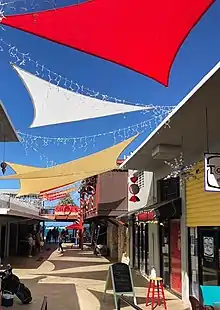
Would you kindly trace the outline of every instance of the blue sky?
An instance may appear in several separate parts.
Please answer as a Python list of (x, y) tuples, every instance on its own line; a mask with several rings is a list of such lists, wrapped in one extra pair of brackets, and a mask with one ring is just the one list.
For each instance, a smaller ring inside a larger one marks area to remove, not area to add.
[[(178, 53), (171, 72), (169, 87), (166, 88), (155, 81), (127, 69), (114, 64), (59, 45), (8, 27), (4, 27), (5, 31), (0, 29), (0, 37), (13, 46), (17, 47), (21, 52), (29, 53), (31, 59), (35, 60), (65, 77), (89, 88), (112, 97), (123, 99), (130, 102), (145, 104), (164, 105), (176, 105), (220, 59), (220, 40), (219, 36), (220, 22), (220, 0), (217, 0), (193, 30)], [(0, 54), (1, 81), (0, 86), (0, 98), (4, 104), (11, 119), (16, 129), (29, 134), (52, 137), (75, 137), (91, 135), (112, 131), (142, 122), (149, 118), (149, 114), (133, 113), (126, 115), (120, 115), (101, 119), (30, 129), (28, 128), (33, 118), (33, 108), (30, 98), (21, 81), (8, 63), (13, 61), (8, 52), (7, 48), (0, 42), (4, 50)], [(68, 161), (95, 152), (113, 144), (114, 140), (112, 135), (99, 138), (88, 149), (78, 147), (73, 152), (71, 145), (54, 145), (50, 147), (43, 147), (43, 143), (39, 145), (36, 152), (28, 148), (26, 154), (22, 144), (7, 144), (5, 160), (18, 163), (46, 167), (46, 161), (41, 158), (39, 152), (57, 163)], [(30, 11), (35, 7), (39, 9), (47, 9), (65, 5), (75, 2), (67, 0), (52, 0), (48, 1), (36, 0), (26, 0), (7, 5), (4, 10), (8, 14), (21, 13), (24, 6)], [(0, 188), (15, 188), (19, 186), (18, 181), (1, 181)], [(149, 133), (147, 129), (136, 142), (127, 150), (127, 154), (138, 146)], [(33, 73), (37, 72), (36, 67), (28, 63), (23, 68)], [(3, 148), (0, 144), (0, 160), (2, 160)]]

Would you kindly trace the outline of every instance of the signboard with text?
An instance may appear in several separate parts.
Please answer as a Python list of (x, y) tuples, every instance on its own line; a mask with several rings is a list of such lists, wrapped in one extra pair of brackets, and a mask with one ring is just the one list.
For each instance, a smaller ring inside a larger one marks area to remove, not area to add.
[(71, 217), (75, 216), (77, 218), (79, 210), (79, 208), (75, 206), (67, 205), (63, 206), (56, 206), (54, 210), (54, 215), (57, 216), (71, 216)]
[(135, 306), (136, 304), (137, 306), (137, 302), (134, 290), (132, 275), (131, 271), (130, 266), (124, 263), (116, 263), (111, 265), (110, 266), (107, 275), (107, 276), (104, 293), (104, 299), (107, 290), (113, 290), (113, 295), (115, 303), (116, 309), (118, 309), (118, 296), (123, 295), (131, 295), (133, 298)]
[(204, 187), (205, 191), (220, 192), (220, 154), (218, 153), (205, 153), (204, 158)]

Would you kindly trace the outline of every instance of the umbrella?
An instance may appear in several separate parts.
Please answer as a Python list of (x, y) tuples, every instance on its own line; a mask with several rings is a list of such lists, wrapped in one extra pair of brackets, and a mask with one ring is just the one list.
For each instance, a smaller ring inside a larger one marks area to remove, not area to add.
[(198, 22), (202, 16), (214, 2), (214, 0), (138, 0), (134, 1), (116, 0), (96, 0), (42, 12), (8, 16), (1, 23), (10, 26), (67, 46), (118, 64), (136, 71), (152, 78), (167, 86), (170, 71), (176, 55), (181, 46), (192, 29)]
[(66, 227), (67, 230), (75, 230), (73, 229), (77, 230), (81, 230), (82, 229), (82, 225), (76, 224), (75, 225), (74, 223)]

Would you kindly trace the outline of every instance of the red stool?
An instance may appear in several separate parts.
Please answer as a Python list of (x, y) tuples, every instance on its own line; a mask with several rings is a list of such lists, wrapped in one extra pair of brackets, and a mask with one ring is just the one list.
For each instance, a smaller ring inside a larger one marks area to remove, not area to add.
[(157, 299), (157, 305), (160, 305), (161, 303), (162, 302), (164, 306), (164, 309), (167, 310), (166, 302), (165, 298), (163, 282), (163, 279), (159, 277), (158, 277), (150, 280), (147, 294), (146, 299), (146, 305), (147, 307), (149, 303), (149, 299), (151, 298), (151, 302), (152, 310), (154, 309), (154, 305)]

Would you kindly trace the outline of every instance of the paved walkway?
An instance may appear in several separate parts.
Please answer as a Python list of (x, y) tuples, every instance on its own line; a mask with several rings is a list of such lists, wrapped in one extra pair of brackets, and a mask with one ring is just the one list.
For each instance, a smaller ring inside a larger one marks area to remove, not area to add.
[[(32, 292), (33, 298), (33, 302), (29, 305), (25, 306), (20, 304), (19, 300), (15, 299), (13, 309), (39, 310), (43, 299), (44, 294), (48, 297), (48, 310), (100, 310), (114, 310), (114, 304), (111, 290), (108, 292), (105, 303), (102, 299), (109, 262), (107, 259), (94, 256), (92, 252), (88, 250), (80, 251), (82, 250), (66, 248), (63, 254), (60, 254), (56, 251), (47, 251), (42, 255), (43, 259), (38, 261), (34, 258), (24, 258), (19, 260), (11, 261), (14, 267), (14, 273), (19, 276), (22, 281), (29, 287)], [(138, 300), (138, 304), (144, 309), (152, 309), (149, 307), (145, 307), (146, 281), (140, 276), (134, 274), (134, 282), (136, 294)], [(181, 301), (166, 291), (167, 304), (169, 310), (183, 310), (184, 307)], [(132, 308), (124, 306), (122, 309), (126, 310)], [(163, 307), (159, 307), (155, 309), (163, 309)]]

